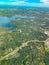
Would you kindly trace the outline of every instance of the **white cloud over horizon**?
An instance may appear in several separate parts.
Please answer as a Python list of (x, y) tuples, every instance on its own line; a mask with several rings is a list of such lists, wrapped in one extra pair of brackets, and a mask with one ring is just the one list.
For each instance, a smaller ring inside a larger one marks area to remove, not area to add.
[(49, 0), (40, 0), (40, 2), (49, 3)]

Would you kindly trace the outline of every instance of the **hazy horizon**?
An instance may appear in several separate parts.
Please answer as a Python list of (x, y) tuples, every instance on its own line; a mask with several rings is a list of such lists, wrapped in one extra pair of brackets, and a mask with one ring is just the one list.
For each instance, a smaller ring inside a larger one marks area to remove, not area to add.
[(0, 5), (6, 5), (19, 6), (27, 6), (40, 7), (49, 7), (49, 0), (0, 0)]

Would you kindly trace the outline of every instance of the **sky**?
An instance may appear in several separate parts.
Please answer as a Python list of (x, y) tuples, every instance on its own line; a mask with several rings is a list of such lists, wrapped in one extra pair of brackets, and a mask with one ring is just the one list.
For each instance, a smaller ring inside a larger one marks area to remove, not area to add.
[(21, 6), (32, 6), (37, 7), (35, 6), (40, 7), (49, 7), (49, 0), (0, 0), (0, 5), (8, 5)]

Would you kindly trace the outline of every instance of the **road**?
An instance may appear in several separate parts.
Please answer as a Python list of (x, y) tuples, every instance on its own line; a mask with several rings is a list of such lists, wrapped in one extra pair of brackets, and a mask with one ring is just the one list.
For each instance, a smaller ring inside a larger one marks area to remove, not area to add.
[(29, 42), (42, 42), (44, 41), (34, 40), (30, 40), (32, 41), (28, 41), (23, 43), (22, 44), (21, 46), (17, 48), (13, 51), (6, 55), (0, 58), (0, 61), (5, 59), (16, 54), (19, 50), (28, 45)]

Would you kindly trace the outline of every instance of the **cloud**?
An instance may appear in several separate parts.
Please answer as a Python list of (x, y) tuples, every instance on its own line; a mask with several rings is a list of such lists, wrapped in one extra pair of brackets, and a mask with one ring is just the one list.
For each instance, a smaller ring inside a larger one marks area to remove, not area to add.
[(45, 0), (40, 0), (40, 1), (45, 3), (47, 1)]
[(44, 3), (49, 3), (49, 0), (39, 0)]

